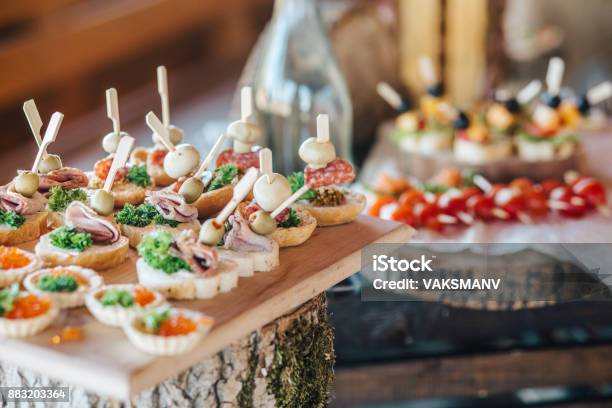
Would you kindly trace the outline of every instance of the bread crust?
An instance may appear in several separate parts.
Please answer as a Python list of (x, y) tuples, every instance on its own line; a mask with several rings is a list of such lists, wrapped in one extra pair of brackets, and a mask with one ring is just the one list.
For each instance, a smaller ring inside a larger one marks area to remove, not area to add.
[(121, 236), (117, 242), (107, 245), (93, 245), (82, 252), (61, 249), (53, 246), (50, 242), (50, 232), (41, 237), (35, 248), (35, 253), (46, 263), (52, 265), (60, 265), (65, 266), (74, 265), (97, 270), (102, 270), (114, 267), (122, 263), (128, 258), (129, 240), (127, 237)]
[[(115, 200), (114, 201), (115, 208), (121, 208), (126, 204), (138, 205), (144, 202), (147, 191), (154, 188), (156, 184), (153, 179), (153, 185), (147, 188), (140, 187), (132, 183), (124, 182), (115, 183), (112, 188), (111, 192)], [(91, 189), (95, 189), (100, 188), (105, 183), (91, 172), (87, 174), (90, 180), (89, 187)]]
[(48, 211), (42, 211), (35, 214), (25, 216), (26, 220), (19, 228), (11, 228), (7, 226), (0, 226), (0, 245), (16, 245), (34, 240), (38, 238), (47, 231), (47, 227)]
[(151, 158), (151, 154), (152, 149), (147, 151), (146, 163), (147, 165), (147, 170), (149, 174), (153, 180), (156, 186), (161, 186), (163, 187), (168, 186), (176, 182), (176, 179), (172, 178), (167, 174), (162, 166), (158, 164), (152, 162)]
[(151, 224), (145, 227), (137, 227), (123, 224), (119, 224), (122, 234), (129, 239), (129, 244), (132, 248), (136, 248), (144, 236), (154, 230), (163, 230), (168, 232), (175, 236), (179, 234), (182, 231), (189, 229), (194, 231), (196, 235), (199, 235), (200, 225), (199, 220), (194, 220), (187, 223), (181, 223), (175, 228), (165, 225)]
[(316, 220), (318, 226), (330, 226), (343, 224), (351, 222), (363, 211), (366, 205), (366, 198), (363, 194), (344, 189), (341, 190), (345, 195), (346, 201), (343, 205), (330, 207), (315, 206), (303, 200), (296, 203), (296, 208), (308, 211)]
[(301, 209), (296, 209), (297, 214), (300, 219), (300, 223), (297, 227), (284, 228), (280, 227), (268, 236), (278, 243), (281, 248), (296, 246), (300, 245), (310, 238), (317, 225), (317, 221), (308, 211)]

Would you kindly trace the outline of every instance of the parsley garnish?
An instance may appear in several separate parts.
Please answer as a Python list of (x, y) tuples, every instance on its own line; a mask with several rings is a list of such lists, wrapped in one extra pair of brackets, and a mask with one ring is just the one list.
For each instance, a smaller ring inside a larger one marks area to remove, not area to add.
[(152, 223), (159, 225), (168, 225), (172, 227), (175, 227), (180, 223), (177, 221), (165, 219), (155, 208), (151, 203), (143, 203), (137, 207), (131, 204), (126, 204), (115, 216), (115, 221), (118, 223), (138, 227), (144, 227)]
[(0, 210), (0, 224), (7, 225), (11, 227), (18, 228), (25, 222), (25, 217), (19, 214), (12, 210), (6, 211)]
[(110, 289), (105, 292), (100, 301), (104, 306), (114, 306), (119, 305), (125, 308), (131, 307), (134, 303), (134, 298), (130, 292), (125, 290), (117, 289)]
[(289, 211), (289, 216), (283, 222), (279, 223), (279, 226), (283, 228), (289, 228), (299, 226), (300, 222), (301, 222), (299, 217), (296, 211), (292, 208), (290, 208)]
[(168, 306), (162, 306), (162, 307), (152, 310), (148, 312), (143, 315), (143, 321), (145, 326), (145, 330), (150, 333), (157, 333), (161, 325), (169, 316), (170, 310)]
[(214, 170), (212, 179), (206, 191), (213, 191), (221, 188), (225, 186), (230, 184), (238, 174), (238, 169), (235, 165), (231, 164), (225, 164)]
[(16, 283), (11, 286), (0, 291), (0, 316), (4, 316), (4, 315), (12, 310), (14, 302), (19, 295), (19, 285), (20, 284)]
[(144, 188), (149, 186), (152, 184), (151, 179), (147, 171), (147, 167), (143, 164), (144, 165), (135, 165), (130, 168), (127, 175), (127, 180), (132, 183), (136, 185)]
[(161, 270), (168, 274), (172, 274), (182, 270), (192, 271), (185, 260), (179, 257), (172, 255), (171, 251), (175, 240), (169, 232), (158, 230), (146, 235), (142, 240), (138, 246), (138, 254), (144, 259), (147, 264), (155, 269)]
[[(304, 184), (304, 176), (303, 172), (295, 172), (288, 176), (288, 180), (290, 184), (293, 193), (300, 189)], [(304, 194), (299, 198), (302, 200), (306, 200), (310, 201), (316, 197), (316, 190), (310, 189)]]
[(73, 249), (82, 252), (92, 245), (93, 245), (93, 240), (91, 234), (84, 232), (78, 232), (75, 228), (64, 226), (57, 229), (50, 234), (50, 240), (51, 244), (59, 248), (68, 249)]
[(86, 202), (87, 198), (87, 195), (85, 191), (81, 189), (74, 189), (68, 190), (58, 186), (55, 186), (50, 189), (48, 204), (49, 208), (53, 211), (64, 211), (71, 202), (76, 201)]
[(54, 276), (50, 275), (44, 275), (39, 281), (37, 285), (41, 290), (49, 292), (73, 292), (77, 290), (78, 284), (75, 278), (71, 276), (61, 275)]

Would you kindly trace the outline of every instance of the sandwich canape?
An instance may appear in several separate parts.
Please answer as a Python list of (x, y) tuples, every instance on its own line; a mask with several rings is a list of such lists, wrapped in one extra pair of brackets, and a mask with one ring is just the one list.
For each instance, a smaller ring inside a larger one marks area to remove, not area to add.
[(14, 283), (20, 283), (26, 275), (35, 271), (42, 267), (43, 263), (35, 254), (15, 247), (0, 246), (0, 288), (12, 285)]
[(484, 118), (478, 116), (470, 120), (465, 113), (460, 112), (455, 122), (456, 132), (456, 137), (454, 143), (454, 155), (460, 161), (472, 164), (482, 164), (500, 160), (510, 157), (512, 154), (513, 145), (512, 138), (506, 134), (499, 132), (492, 132), (490, 128), (484, 122)]
[[(117, 171), (110, 192), (114, 198), (114, 205), (119, 208), (123, 207), (126, 204), (138, 205), (144, 201), (147, 190), (153, 187), (153, 182), (147, 170), (147, 166), (143, 164), (124, 165)], [(112, 88), (106, 92), (108, 117), (112, 120), (114, 130), (103, 138), (103, 149), (110, 155), (105, 158), (100, 160), (95, 164), (93, 173), (90, 177), (89, 187), (99, 189), (106, 184), (113, 161), (120, 142), (126, 137), (130, 137), (127, 133), (120, 130), (116, 90)]]
[(514, 96), (509, 96), (502, 90), (498, 90), (495, 95), (496, 100), (491, 105), (486, 108), (485, 116), (485, 120), (490, 132), (495, 135), (512, 136), (516, 133), (517, 128), (523, 123), (526, 117), (525, 111), (527, 107), (540, 92), (542, 85), (539, 80), (534, 80), (530, 82)]
[(133, 138), (125, 135), (120, 141), (111, 167), (103, 189), (95, 192), (91, 197), (91, 208), (79, 201), (73, 201), (67, 208), (64, 215), (65, 225), (41, 237), (34, 251), (46, 262), (52, 265), (75, 265), (87, 268), (94, 268), (98, 270), (111, 268), (123, 262), (128, 257), (129, 241), (127, 237), (121, 236), (119, 228), (105, 216), (111, 213), (114, 207), (114, 197), (110, 191), (118, 170), (124, 166), (134, 142)]
[(584, 118), (588, 116), (593, 106), (604, 101), (612, 96), (612, 82), (606, 81), (595, 86), (590, 89), (583, 95), (581, 95), (575, 100), (566, 99), (562, 101), (558, 109), (559, 116), (562, 124), (568, 128), (572, 129), (576, 129), (580, 127)]
[(79, 307), (84, 305), (86, 293), (90, 290), (96, 289), (103, 285), (103, 280), (94, 270), (72, 265), (73, 266), (60, 266), (49, 269), (40, 270), (27, 276), (24, 281), (24, 285), (27, 290), (33, 294), (50, 298), (58, 309)]
[(300, 146), (299, 155), (307, 164), (304, 173), (295, 173), (289, 178), (294, 193), (301, 189), (305, 192), (295, 206), (296, 209), (305, 209), (315, 218), (318, 226), (327, 226), (347, 223), (352, 221), (362, 212), (366, 205), (366, 199), (364, 195), (336, 186), (340, 184), (351, 183), (355, 178), (353, 167), (345, 160), (337, 158), (334, 146), (329, 139), (329, 120), (327, 115), (318, 115), (317, 120), (317, 137), (312, 137), (308, 139)]
[(8, 337), (21, 338), (31, 336), (40, 332), (49, 326), (58, 314), (58, 310), (53, 303), (48, 297), (44, 297), (24, 291), (20, 291), (18, 283), (0, 291), (0, 336)]
[(193, 231), (187, 230), (175, 237), (166, 231), (156, 230), (144, 236), (138, 247), (139, 259), (136, 266), (139, 283), (148, 288), (159, 292), (168, 298), (177, 299), (209, 299), (220, 293), (227, 292), (236, 287), (238, 282), (238, 275), (237, 264), (230, 260), (220, 258), (215, 247), (205, 245), (197, 241), (197, 236)]
[(167, 306), (152, 310), (143, 315), (134, 317), (123, 325), (123, 330), (132, 344), (139, 349), (151, 354), (164, 356), (175, 355), (187, 352), (195, 348), (198, 344), (210, 330), (214, 323), (213, 319), (199, 312), (186, 309), (171, 308)]
[(217, 168), (212, 172), (208, 171), (208, 167), (226, 137), (221, 135), (196, 172), (189, 177), (183, 177), (169, 187), (170, 190), (178, 193), (184, 198), (185, 202), (189, 203), (197, 208), (199, 217), (207, 217), (218, 213), (229, 201), (232, 196), (233, 184), (238, 181), (239, 170), (234, 164), (224, 164)]
[[(132, 153), (130, 161), (135, 164), (146, 164), (148, 171), (152, 178), (155, 186), (168, 186), (175, 182), (177, 179), (169, 175), (164, 168), (164, 160), (169, 151), (165, 143), (160, 140), (159, 134), (154, 131), (152, 137), (154, 143), (154, 147), (150, 149), (140, 147), (135, 149)], [(178, 145), (183, 139), (183, 131), (182, 129), (170, 124), (169, 100), (167, 78), (167, 69), (163, 66), (157, 66), (158, 91), (161, 101), (163, 127), (165, 128), (168, 134), (168, 138), (172, 145)]]
[(38, 173), (38, 168), (46, 152), (47, 147), (55, 140), (64, 115), (56, 111), (52, 116), (39, 149), (31, 171), (19, 171), (17, 177), (9, 184), (0, 188), (0, 244), (14, 245), (36, 239), (46, 230), (48, 213), (45, 209), (48, 200), (38, 191), (40, 184), (40, 177)]
[(255, 271), (267, 272), (277, 267), (279, 263), (279, 245), (270, 238), (253, 232), (239, 209), (235, 211), (237, 207), (245, 198), (251, 190), (258, 177), (258, 172), (257, 168), (250, 168), (236, 185), (233, 192), (233, 197), (216, 218), (207, 220), (201, 226), (199, 241), (207, 245), (219, 247), (219, 255), (221, 259), (228, 259), (237, 263), (239, 276), (251, 276)]
[(252, 230), (261, 235), (267, 235), (279, 244), (280, 248), (300, 245), (311, 236), (316, 227), (317, 223), (313, 216), (308, 211), (301, 209), (296, 209), (289, 207), (302, 195), (297, 193), (294, 197), (289, 182), (284, 176), (272, 172), (272, 153), (268, 148), (260, 149), (260, 168), (263, 174), (254, 185), (253, 192), (254, 199), (247, 205), (239, 205), (239, 210), (248, 221)]
[(138, 206), (134, 206), (127, 204), (118, 212), (114, 216), (115, 221), (121, 229), (122, 234), (128, 238), (131, 247), (136, 248), (142, 239), (144, 235), (154, 230), (163, 230), (175, 235), (185, 230), (192, 230), (198, 235), (200, 227), (198, 219), (198, 210), (192, 205), (186, 203), (181, 195), (168, 191), (160, 191), (154, 192), (152, 191), (148, 193), (145, 203)]
[(114, 327), (121, 327), (122, 323), (128, 321), (133, 317), (144, 313), (162, 305), (166, 302), (162, 295), (141, 285), (131, 284), (115, 284), (113, 285), (108, 285), (89, 291), (85, 298), (85, 304), (90, 312), (97, 320), (106, 325)]

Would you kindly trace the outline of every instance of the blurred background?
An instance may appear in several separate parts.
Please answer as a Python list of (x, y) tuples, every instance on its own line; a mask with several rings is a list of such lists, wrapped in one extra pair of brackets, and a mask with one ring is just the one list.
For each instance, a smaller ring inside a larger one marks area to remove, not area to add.
[[(112, 86), (118, 89), (122, 125), (142, 146), (152, 144), (143, 117), (149, 110), (161, 111), (155, 76), (156, 65), (168, 66), (172, 123), (184, 128), (187, 140), (204, 150), (236, 113), (234, 98), (237, 84), (255, 83), (266, 41), (265, 30), (275, 10), (292, 4), (290, 0), (34, 0), (4, 1), (0, 5), (0, 120), (0, 182), (10, 181), (16, 169), (30, 165), (36, 149), (21, 107), (24, 101), (34, 97), (45, 123), (55, 110), (66, 114), (61, 131), (50, 151), (61, 155), (65, 164), (88, 169), (104, 154), (99, 142), (112, 127), (105, 110), (104, 91)], [(338, 367), (333, 406), (396, 407), (556, 406), (577, 407), (612, 406), (612, 340), (612, 313), (607, 305), (555, 306), (544, 311), (474, 311), (423, 303), (360, 303), (355, 281), (348, 281), (330, 291), (330, 307), (337, 334)], [(305, 0), (317, 3), (341, 76), (335, 86), (347, 88), (351, 103), (337, 109), (350, 130), (345, 139), (357, 165), (363, 163), (375, 141), (378, 124), (396, 114), (376, 93), (376, 83), (385, 80), (413, 98), (423, 91), (416, 64), (417, 56), (430, 55), (455, 104), (468, 107), (491, 94), (498, 87), (516, 88), (535, 78), (543, 79), (550, 56), (559, 55), (567, 61), (564, 85), (579, 93), (612, 76), (612, 0), (537, 0)], [(605, 150), (599, 157), (608, 160)]]

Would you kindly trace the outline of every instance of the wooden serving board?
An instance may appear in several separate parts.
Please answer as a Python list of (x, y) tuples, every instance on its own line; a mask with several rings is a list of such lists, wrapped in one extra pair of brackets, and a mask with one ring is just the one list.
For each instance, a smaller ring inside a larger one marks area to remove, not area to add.
[[(290, 311), (354, 273), (360, 270), (360, 249), (371, 243), (405, 243), (414, 231), (407, 226), (362, 215), (354, 223), (333, 227), (317, 228), (311, 238), (302, 246), (280, 250), (280, 267), (271, 272), (258, 274), (249, 278), (240, 278), (238, 288), (209, 300), (171, 302), (176, 306), (199, 310), (215, 318), (215, 325), (210, 334), (191, 352), (174, 357), (158, 357), (146, 354), (133, 347), (121, 329), (108, 327), (96, 321), (84, 307), (62, 312), (52, 327), (33, 337), (21, 340), (13, 339), (0, 339), (0, 360), (101, 394), (125, 400), (141, 391), (185, 370), (204, 358)], [(129, 261), (114, 269), (101, 273), (106, 283), (132, 283), (137, 281), (135, 269), (136, 253), (131, 250)], [(77, 325), (83, 327), (84, 339), (76, 342), (65, 342), (56, 346), (50, 343), (50, 338), (67, 325)]]

